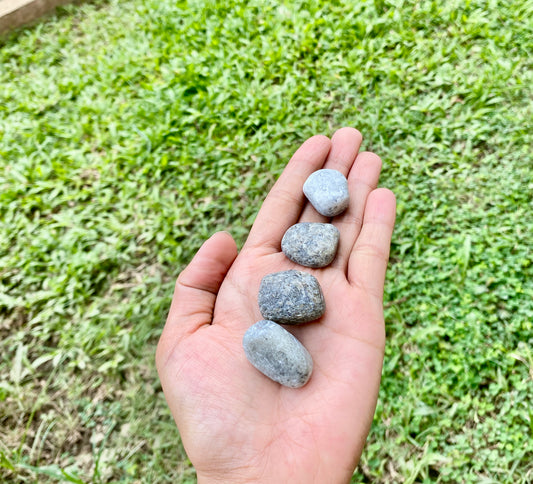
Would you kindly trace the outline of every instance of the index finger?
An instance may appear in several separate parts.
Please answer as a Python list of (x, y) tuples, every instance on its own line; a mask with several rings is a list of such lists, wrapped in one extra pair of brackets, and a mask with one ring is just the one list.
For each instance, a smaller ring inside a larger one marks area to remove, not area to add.
[(302, 210), (305, 200), (302, 188), (305, 181), (311, 173), (321, 168), (325, 162), (332, 142), (326, 136), (318, 135), (310, 138), (297, 150), (266, 198), (256, 218), (244, 248), (249, 248), (263, 246), (278, 250), (280, 249), (280, 241), (287, 229), (292, 225), (296, 223)]

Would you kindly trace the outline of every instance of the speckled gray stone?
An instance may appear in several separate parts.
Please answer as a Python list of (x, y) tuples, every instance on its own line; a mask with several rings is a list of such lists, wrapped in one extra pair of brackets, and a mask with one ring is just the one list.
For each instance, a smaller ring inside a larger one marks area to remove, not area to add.
[(349, 206), (349, 195), (347, 179), (342, 173), (336, 170), (328, 169), (321, 169), (311, 174), (305, 182), (303, 186), (303, 190), (305, 195), (316, 210), (321, 214), (328, 217), (332, 217), (340, 214)]
[(314, 268), (320, 268), (329, 265), (335, 257), (338, 246), (340, 234), (338, 229), (333, 224), (304, 222), (293, 225), (286, 232), (282, 240), (281, 245), (282, 250), (288, 259), (303, 266)]
[(262, 320), (250, 327), (244, 335), (242, 344), (247, 358), (254, 367), (271, 379), (287, 387), (298, 388), (306, 384), (310, 377), (313, 367), (312, 358), (304, 346), (288, 331), (274, 322), (267, 320)]
[(295, 270), (289, 270), (266, 275), (261, 281), (258, 298), (259, 307), (263, 318), (283, 324), (300, 324), (317, 319), (325, 313), (325, 301), (318, 280), (311, 274)]

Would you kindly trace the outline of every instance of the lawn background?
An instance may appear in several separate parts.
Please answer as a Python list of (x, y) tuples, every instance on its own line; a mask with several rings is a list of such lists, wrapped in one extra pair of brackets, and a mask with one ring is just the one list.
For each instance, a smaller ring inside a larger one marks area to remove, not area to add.
[(358, 127), (365, 137), (363, 148), (380, 154), (385, 165), (380, 185), (390, 187), (398, 197), (398, 214), (385, 295), (388, 340), (378, 407), (369, 440), (353, 482), (533, 483), (533, 441), (532, 118), (533, 1), (336, 1), (326, 2), (115, 0), (62, 8), (55, 17), (2, 39), (0, 46), (0, 482), (195, 482), (194, 472), (181, 447), (155, 373), (153, 355), (171, 297), (174, 280), (204, 240), (217, 229), (229, 230), (241, 246), (265, 195), (298, 144), (315, 133), (330, 134), (343, 125)]

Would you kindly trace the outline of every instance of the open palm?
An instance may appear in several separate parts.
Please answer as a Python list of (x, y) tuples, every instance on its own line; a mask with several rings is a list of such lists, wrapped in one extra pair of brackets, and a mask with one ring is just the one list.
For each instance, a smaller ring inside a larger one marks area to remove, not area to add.
[[(217, 233), (204, 244), (190, 264), (179, 276), (171, 308), (157, 351), (156, 360), (165, 396), (179, 429), (185, 449), (197, 472), (199, 482), (335, 483), (348, 481), (360, 457), (372, 420), (379, 386), (385, 341), (382, 302), (383, 285), (395, 215), (395, 198), (389, 190), (376, 188), (381, 167), (381, 160), (374, 153), (358, 153), (362, 135), (354, 129), (342, 128), (331, 138), (316, 136), (306, 141), (295, 154), (263, 204), (245, 245), (238, 256), (235, 243), (228, 233)], [(326, 302), (326, 313), (318, 321), (296, 327), (287, 327), (307, 348), (314, 361), (313, 373), (307, 385), (298, 389), (284, 387), (262, 375), (246, 359), (242, 346), (242, 337), (248, 328), (262, 318), (257, 303), (259, 285), (264, 274), (296, 268), (312, 273), (320, 282)], [(297, 222), (328, 222), (306, 202), (301, 187), (308, 176), (319, 168), (335, 168), (347, 176), (351, 198), (348, 210), (331, 221), (340, 231), (339, 251), (329, 267), (314, 270), (298, 266), (286, 258), (279, 247), (285, 230)]]

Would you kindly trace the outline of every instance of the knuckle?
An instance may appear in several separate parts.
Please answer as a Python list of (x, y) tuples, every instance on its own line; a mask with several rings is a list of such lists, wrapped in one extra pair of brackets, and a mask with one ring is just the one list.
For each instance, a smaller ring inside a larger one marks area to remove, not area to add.
[(389, 255), (388, 250), (384, 250), (384, 249), (374, 244), (362, 244), (355, 247), (358, 254), (371, 258), (378, 259), (385, 262), (388, 262)]

